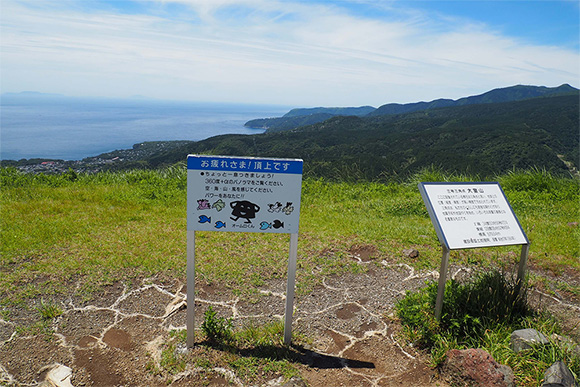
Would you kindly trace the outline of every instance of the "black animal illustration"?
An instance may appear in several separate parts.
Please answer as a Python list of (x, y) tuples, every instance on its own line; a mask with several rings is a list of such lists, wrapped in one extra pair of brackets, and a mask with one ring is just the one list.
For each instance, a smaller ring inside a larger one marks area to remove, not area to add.
[(251, 223), (251, 219), (256, 218), (256, 213), (261, 209), (258, 205), (248, 201), (235, 201), (230, 203), (231, 208), (233, 209), (232, 213), (232, 217), (229, 218), (236, 221), (240, 218), (246, 219), (246, 223)]

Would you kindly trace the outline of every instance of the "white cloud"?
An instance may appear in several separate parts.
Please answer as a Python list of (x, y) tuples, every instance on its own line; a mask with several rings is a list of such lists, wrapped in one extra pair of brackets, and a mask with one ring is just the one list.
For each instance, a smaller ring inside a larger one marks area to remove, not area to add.
[[(456, 19), (432, 18), (416, 10), (394, 13), (384, 19), (350, 13), (346, 9), (326, 3), (221, 0), (217, 1), (187, 0), (144, 2), (144, 6), (158, 11), (140, 14), (90, 10), (54, 2), (52, 7), (2, 0), (2, 91), (36, 90), (77, 95), (99, 95), (126, 96), (137, 94), (166, 98), (308, 105), (378, 105), (389, 102), (407, 102), (445, 97), (456, 98), (518, 83), (554, 86), (566, 82), (578, 87), (579, 53), (556, 47), (533, 46), (488, 30), (484, 25)], [(169, 13), (170, 5), (180, 5), (179, 14)], [(382, 13), (395, 12), (386, 3)]]

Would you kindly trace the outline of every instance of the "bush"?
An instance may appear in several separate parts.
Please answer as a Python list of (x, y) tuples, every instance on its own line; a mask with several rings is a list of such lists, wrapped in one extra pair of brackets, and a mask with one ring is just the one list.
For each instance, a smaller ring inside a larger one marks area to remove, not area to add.
[(436, 321), (434, 314), (437, 292), (437, 282), (432, 282), (427, 287), (416, 292), (409, 292), (396, 306), (397, 313), (403, 324), (407, 325), (414, 341), (424, 347), (432, 347), (442, 334), (462, 342), (474, 336), (481, 336), (487, 330), (504, 323), (512, 324), (532, 314), (532, 310), (527, 306), (527, 289), (524, 285), (520, 293), (515, 280), (506, 278), (500, 270), (491, 270), (481, 274), (472, 282), (461, 284), (453, 279), (446, 283), (443, 307), (440, 321)]
[(201, 328), (208, 340), (213, 343), (223, 343), (231, 341), (233, 337), (232, 323), (231, 319), (226, 319), (222, 317), (217, 317), (217, 313), (210, 305), (208, 309), (204, 314), (205, 318), (201, 326)]

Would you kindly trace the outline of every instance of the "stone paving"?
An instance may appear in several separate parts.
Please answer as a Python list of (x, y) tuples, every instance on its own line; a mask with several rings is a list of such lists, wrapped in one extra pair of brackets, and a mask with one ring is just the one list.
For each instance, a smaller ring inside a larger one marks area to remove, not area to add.
[[(160, 362), (163, 345), (171, 332), (185, 329), (187, 289), (177, 280), (170, 284), (147, 279), (139, 287), (131, 288), (118, 284), (109, 288), (104, 296), (86, 305), (81, 299), (70, 298), (63, 303), (64, 312), (53, 324), (54, 333), (52, 341), (41, 335), (18, 334), (15, 323), (0, 320), (0, 384), (17, 385), (37, 385), (44, 380), (57, 378), (61, 386), (80, 385), (142, 385), (156, 380), (148, 370)], [(309, 294), (297, 297), (294, 304), (293, 329), (314, 339), (312, 345), (305, 349), (307, 362), (302, 377), (312, 385), (322, 385), (325, 378), (340, 383), (327, 385), (376, 386), (402, 385), (407, 381), (415, 386), (445, 386), (424, 363), (418, 359), (414, 350), (398, 342), (391, 329), (387, 315), (396, 301), (408, 290), (424, 286), (426, 280), (438, 278), (438, 272), (418, 272), (404, 264), (391, 265), (384, 261), (380, 264), (365, 262), (355, 255), (360, 264), (367, 265), (367, 272), (328, 277)], [(196, 327), (201, 324), (203, 313), (211, 304), (220, 316), (232, 317), (235, 325), (242, 326), (251, 320), (260, 323), (283, 318), (285, 301), (285, 280), (271, 282), (257, 290), (255, 300), (234, 296), (230, 291), (207, 284), (196, 284)], [(213, 370), (233, 385), (244, 386), (231, 370), (217, 367)], [(186, 371), (173, 376), (172, 382), (177, 384), (200, 370), (188, 365)], [(454, 268), (451, 277), (469, 275), (469, 269)], [(275, 381), (267, 385), (277, 385)]]

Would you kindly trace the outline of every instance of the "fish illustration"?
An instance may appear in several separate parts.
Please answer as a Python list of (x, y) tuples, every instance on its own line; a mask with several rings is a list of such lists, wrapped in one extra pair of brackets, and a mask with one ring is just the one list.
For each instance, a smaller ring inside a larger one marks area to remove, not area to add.
[(199, 223), (211, 223), (211, 217), (209, 217), (205, 215), (200, 215), (199, 218)]
[(226, 227), (226, 223), (222, 221), (217, 221), (215, 224), (215, 228), (217, 229), (224, 228)]
[(270, 223), (263, 221), (260, 224), (260, 230), (266, 230), (273, 227), (273, 228), (278, 229), (284, 227), (284, 223), (279, 220), (274, 220), (274, 222)]
[(220, 199), (219, 200), (215, 202), (212, 204), (212, 208), (215, 208), (218, 212), (222, 210), (225, 206), (224, 200)]

